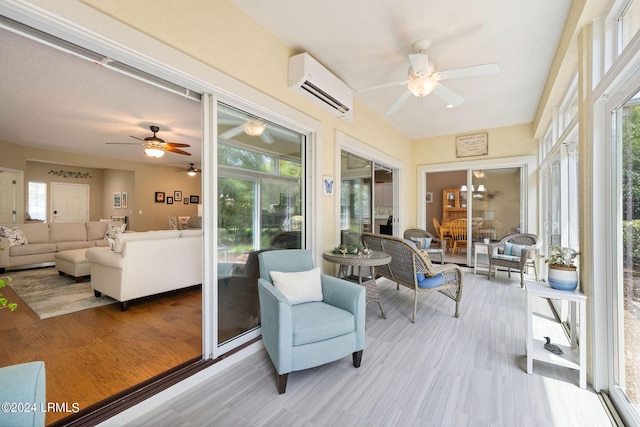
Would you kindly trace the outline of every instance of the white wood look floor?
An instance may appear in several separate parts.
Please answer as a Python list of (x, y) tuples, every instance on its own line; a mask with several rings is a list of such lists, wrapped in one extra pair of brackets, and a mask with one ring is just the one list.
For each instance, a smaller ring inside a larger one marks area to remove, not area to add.
[[(366, 346), (360, 369), (352, 367), (351, 356), (320, 367), (290, 374), (286, 394), (278, 396), (274, 369), (264, 350), (245, 359), (208, 381), (176, 397), (167, 404), (133, 421), (132, 426), (441, 426), (611, 426), (610, 421), (596, 393), (579, 388), (577, 371), (534, 362), (534, 375), (526, 374), (525, 337), (525, 290), (520, 287), (518, 273), (507, 279), (505, 272), (490, 281), (484, 276), (466, 273), (460, 319), (454, 318), (454, 302), (437, 293), (421, 294), (416, 324), (410, 323), (413, 294), (406, 288), (396, 291), (395, 285), (385, 279), (378, 280), (381, 296), (388, 318), (383, 320), (375, 302), (367, 306)], [(553, 323), (551, 311), (545, 301), (540, 299), (540, 319)], [(563, 336), (552, 333), (555, 341)]]

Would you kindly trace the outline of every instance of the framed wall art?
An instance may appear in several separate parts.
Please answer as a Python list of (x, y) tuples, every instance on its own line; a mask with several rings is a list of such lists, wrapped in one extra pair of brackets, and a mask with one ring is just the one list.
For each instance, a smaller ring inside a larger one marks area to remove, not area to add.
[(117, 208), (118, 209), (122, 207), (122, 193), (120, 192), (114, 192), (113, 195), (113, 208)]
[(165, 203), (165, 193), (163, 192), (155, 192), (155, 202), (158, 203)]
[(457, 136), (455, 140), (456, 148), (456, 158), (475, 156), (488, 155), (488, 133), (479, 133), (477, 134), (467, 135), (461, 136)]
[(178, 202), (182, 201), (182, 192), (180, 191), (174, 191), (174, 199), (177, 203)]
[(166, 203), (169, 204), (173, 204), (174, 200), (175, 199), (171, 196), (167, 196), (169, 197), (166, 197)]
[(121, 203), (121, 207), (124, 208), (128, 208), (128, 193), (126, 192), (122, 192)]

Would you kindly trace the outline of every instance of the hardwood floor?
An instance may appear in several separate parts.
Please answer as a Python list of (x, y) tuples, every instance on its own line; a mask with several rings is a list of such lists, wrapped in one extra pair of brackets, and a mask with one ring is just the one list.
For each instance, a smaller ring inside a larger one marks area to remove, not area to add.
[[(521, 289), (517, 275), (508, 280), (504, 272), (489, 282), (485, 276), (466, 273), (460, 319), (454, 318), (454, 302), (436, 293), (421, 295), (416, 324), (411, 324), (412, 294), (406, 289), (396, 290), (394, 285), (385, 279), (378, 280), (381, 296), (388, 318), (382, 319), (376, 304), (368, 304), (366, 345), (360, 369), (353, 368), (350, 356), (320, 367), (290, 374), (286, 395), (277, 395), (275, 369), (264, 350), (245, 358), (228, 369), (131, 422), (129, 426), (188, 425), (242, 426), (279, 425), (356, 426), (465, 426), (469, 425), (522, 426), (606, 426), (611, 424), (596, 394), (578, 387), (578, 375), (576, 371), (535, 362), (533, 375), (526, 374), (525, 339), (525, 291)], [(556, 343), (564, 338), (546, 302), (542, 300), (535, 310)]]
[[(201, 356), (202, 346), (202, 332), (201, 291), (199, 287), (131, 303), (127, 312), (121, 312), (119, 303), (42, 320), (25, 304), (20, 304), (19, 309), (12, 313), (0, 312), (0, 360), (3, 366), (35, 360), (44, 360), (46, 370), (47, 402), (77, 404), (82, 409), (174, 367), (190, 359)], [(71, 414), (64, 412), (48, 412), (46, 418), (47, 425)], [(12, 301), (21, 302), (8, 286), (1, 292)], [(8, 276), (18, 276), (20, 272), (7, 272)]]

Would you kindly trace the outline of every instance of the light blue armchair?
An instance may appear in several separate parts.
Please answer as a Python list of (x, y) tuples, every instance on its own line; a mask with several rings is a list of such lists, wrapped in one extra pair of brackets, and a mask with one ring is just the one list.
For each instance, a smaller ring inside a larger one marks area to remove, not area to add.
[(258, 283), (261, 317), (262, 338), (265, 347), (276, 369), (278, 377), (278, 392), (284, 394), (289, 373), (322, 365), (342, 358), (350, 354), (353, 354), (353, 366), (359, 368), (365, 344), (365, 289), (357, 284), (323, 274), (321, 275), (322, 301), (301, 303), (292, 305), (282, 292), (273, 285), (270, 272), (306, 272), (314, 268), (310, 250), (291, 249), (267, 251), (259, 254), (260, 277)]

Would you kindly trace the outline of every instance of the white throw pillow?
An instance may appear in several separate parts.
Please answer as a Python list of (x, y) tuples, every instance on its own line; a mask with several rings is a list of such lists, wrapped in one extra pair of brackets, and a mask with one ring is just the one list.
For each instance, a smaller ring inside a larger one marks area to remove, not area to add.
[(105, 237), (104, 237), (106, 240), (111, 239), (115, 239), (116, 236), (121, 233), (124, 233), (126, 226), (126, 224), (122, 224), (118, 225), (114, 224), (108, 224), (106, 228)]
[(0, 226), (0, 236), (7, 238), (9, 242), (10, 247), (24, 245), (28, 244), (26, 237), (20, 227), (15, 226), (11, 227), (7, 226)]
[(293, 305), (316, 301), (323, 301), (320, 266), (309, 271), (297, 272), (278, 272), (274, 271), (270, 272), (270, 276), (274, 285), (287, 299)]

